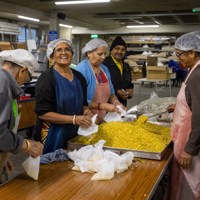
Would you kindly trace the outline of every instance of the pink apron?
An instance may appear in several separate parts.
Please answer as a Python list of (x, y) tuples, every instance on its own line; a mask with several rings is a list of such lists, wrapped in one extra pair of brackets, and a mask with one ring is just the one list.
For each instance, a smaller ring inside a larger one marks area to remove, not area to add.
[[(111, 94), (110, 89), (109, 81), (105, 83), (98, 83), (97, 78), (96, 80), (96, 88), (94, 96), (92, 100), (93, 102), (100, 103), (107, 103), (109, 99)], [(93, 114), (98, 114), (97, 118), (96, 123), (99, 124), (103, 122), (103, 118), (105, 117), (106, 113), (106, 111), (104, 110), (97, 110), (97, 109), (92, 111)], [(107, 77), (103, 70), (102, 71), (106, 77)], [(95, 74), (94, 75), (96, 78)]]
[[(191, 119), (192, 113), (187, 103), (185, 96), (186, 81), (196, 67), (196, 66), (200, 64), (200, 60), (191, 70), (186, 80), (182, 85), (176, 100), (176, 107), (174, 113), (173, 121), (171, 129), (171, 133), (174, 144), (174, 157), (175, 155), (174, 162), (172, 168), (172, 178), (171, 199), (175, 200), (189, 200), (193, 199), (200, 200), (200, 154), (192, 157), (192, 162), (189, 168), (185, 169), (181, 168), (177, 161), (178, 161), (182, 152), (183, 152), (189, 137), (191, 130)], [(189, 192), (191, 195), (189, 199), (188, 198)], [(185, 181), (187, 183), (184, 183), (184, 179)]]

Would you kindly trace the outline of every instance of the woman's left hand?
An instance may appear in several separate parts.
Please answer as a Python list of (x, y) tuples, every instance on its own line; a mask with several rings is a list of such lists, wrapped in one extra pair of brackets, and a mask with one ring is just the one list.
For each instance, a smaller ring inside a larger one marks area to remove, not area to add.
[(89, 128), (92, 124), (92, 122), (91, 117), (82, 115), (77, 115), (79, 116), (76, 116), (75, 124), (81, 126), (85, 128)]
[(192, 155), (184, 151), (183, 151), (181, 155), (180, 156), (179, 163), (182, 168), (188, 168), (191, 163), (192, 157)]
[(93, 117), (93, 115), (91, 111), (92, 110), (87, 109), (85, 110), (84, 111), (84, 116), (87, 116), (91, 118)]

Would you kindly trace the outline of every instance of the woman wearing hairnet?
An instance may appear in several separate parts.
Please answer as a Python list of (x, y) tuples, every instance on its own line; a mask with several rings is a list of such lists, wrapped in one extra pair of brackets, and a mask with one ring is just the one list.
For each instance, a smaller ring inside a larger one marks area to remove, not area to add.
[(195, 200), (200, 199), (200, 108), (199, 104), (200, 100), (200, 89), (199, 85), (200, 81), (200, 32), (192, 32), (183, 35), (176, 40), (175, 45), (176, 54), (179, 59), (182, 67), (190, 69), (188, 75), (185, 81), (182, 85), (176, 100), (176, 104), (174, 112), (173, 123), (171, 129), (171, 133), (174, 144), (174, 158), (172, 166), (171, 185), (168, 194), (167, 200)]
[(87, 82), (87, 87), (88, 91), (87, 95), (87, 99), (89, 106), (89, 107), (92, 111), (93, 114), (97, 113), (98, 114), (97, 118), (96, 123), (99, 124), (102, 122), (106, 112), (119, 112), (119, 111), (116, 106), (119, 105), (124, 108), (124, 107), (118, 100), (115, 94), (115, 93), (111, 80), (110, 74), (106, 66), (102, 64), (106, 56), (107, 52), (108, 46), (106, 42), (98, 38), (97, 39), (93, 39), (88, 42), (82, 50), (82, 54), (85, 59), (77, 65), (76, 69), (81, 72), (84, 76)]
[(15, 50), (9, 50), (0, 52), (0, 60), (1, 64), (0, 73), (0, 97), (1, 95), (0, 104), (0, 184), (8, 180), (8, 173), (12, 168), (9, 161), (9, 153), (17, 153), (20, 151), (26, 152), (35, 157), (36, 157), (42, 154), (43, 146), (40, 142), (37, 142), (30, 140), (25, 139), (20, 135), (15, 132), (17, 129), (17, 119), (18, 115), (17, 104), (16, 99), (24, 92), (19, 86), (30, 80), (32, 72), (36, 69), (38, 65), (36, 60), (32, 54), (25, 50), (21, 49)]
[(68, 40), (64, 39), (56, 39), (58, 40), (51, 41), (48, 45), (47, 53), (47, 57), (52, 60), (53, 66), (50, 68), (40, 76), (38, 81), (37, 81), (35, 90), (36, 108), (35, 110), (40, 120), (46, 121), (50, 123), (50, 125), (44, 146), (44, 154), (49, 153), (61, 148), (66, 148), (67, 140), (71, 139), (77, 135), (78, 127), (81, 126), (87, 128), (92, 125), (91, 117), (91, 113), (88, 108), (87, 104), (86, 95), (87, 91), (86, 82), (82, 74), (75, 70), (69, 67), (72, 61), (74, 50), (72, 43)]

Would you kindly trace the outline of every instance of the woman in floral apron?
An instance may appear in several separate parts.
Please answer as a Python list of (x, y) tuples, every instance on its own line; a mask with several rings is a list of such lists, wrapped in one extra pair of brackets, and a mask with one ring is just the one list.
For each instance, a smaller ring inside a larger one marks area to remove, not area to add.
[(107, 52), (108, 46), (106, 42), (102, 40), (97, 38), (98, 39), (93, 39), (88, 42), (82, 50), (82, 54), (85, 59), (80, 63), (77, 66), (77, 70), (81, 72), (85, 78), (87, 82), (87, 99), (89, 106), (89, 107), (92, 111), (93, 114), (98, 114), (97, 118), (96, 123), (99, 124), (104, 121), (103, 120), (103, 119), (106, 114), (106, 112), (119, 112), (116, 106), (119, 105), (123, 108), (125, 109), (123, 105), (119, 102), (117, 96), (116, 98), (115, 92), (113, 88), (109, 71), (106, 66), (102, 64), (106, 56)]
[(182, 85), (179, 93), (177, 97), (172, 126), (171, 131), (172, 138), (174, 143), (174, 157), (172, 165), (172, 169), (170, 189), (167, 194), (168, 195), (167, 200), (200, 200), (200, 89), (199, 85), (200, 81), (200, 31), (185, 34), (176, 40), (175, 44), (176, 54), (180, 61), (181, 66), (189, 69), (188, 75), (185, 81)]

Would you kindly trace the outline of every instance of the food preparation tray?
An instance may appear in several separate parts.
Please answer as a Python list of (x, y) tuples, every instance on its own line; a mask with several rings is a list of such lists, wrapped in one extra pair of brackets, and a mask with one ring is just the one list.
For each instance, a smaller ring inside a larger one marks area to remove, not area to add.
[[(102, 148), (105, 150), (109, 150), (114, 152), (118, 154), (122, 154), (128, 151), (129, 151), (133, 152), (134, 156), (134, 157), (141, 158), (157, 160), (162, 160), (163, 157), (167, 151), (171, 144), (170, 142), (162, 152), (150, 152), (135, 150), (131, 149), (117, 148), (105, 146)], [(69, 151), (73, 151), (74, 149), (78, 149), (84, 146), (87, 146), (84, 144), (76, 143), (74, 142), (75, 138), (70, 140), (67, 143), (67, 148)]]

